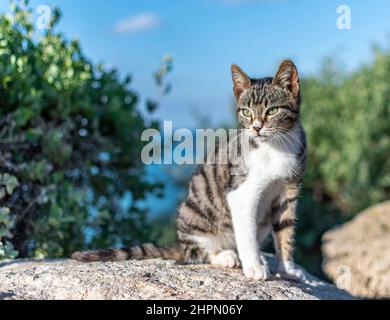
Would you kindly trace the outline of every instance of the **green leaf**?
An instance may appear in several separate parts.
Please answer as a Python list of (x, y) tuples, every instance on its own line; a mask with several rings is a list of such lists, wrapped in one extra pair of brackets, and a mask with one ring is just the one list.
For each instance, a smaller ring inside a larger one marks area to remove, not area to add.
[(0, 187), (0, 200), (6, 196), (6, 191), (4, 187)]
[(43, 134), (43, 132), (42, 128), (31, 128), (27, 130), (25, 135), (27, 140), (30, 141), (35, 141), (40, 138)]
[[(5, 186), (8, 195), (11, 195), (13, 192), (19, 185), (18, 179), (14, 176), (11, 175), (7, 173), (0, 175), (0, 184), (4, 186)], [(1, 195), (1, 191), (0, 194), (0, 198), (2, 198)]]
[(6, 181), (6, 189), (8, 194), (11, 195), (16, 188), (18, 187), (19, 183), (16, 177), (10, 175)]
[(30, 120), (34, 115), (34, 111), (31, 108), (21, 107), (19, 109), (14, 112), (14, 119), (17, 125), (21, 127), (25, 126)]

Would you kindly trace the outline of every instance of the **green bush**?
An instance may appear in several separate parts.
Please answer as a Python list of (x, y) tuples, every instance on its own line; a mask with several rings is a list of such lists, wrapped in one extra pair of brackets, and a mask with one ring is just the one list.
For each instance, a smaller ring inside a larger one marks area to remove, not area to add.
[[(53, 31), (60, 17), (58, 10), (54, 12), (50, 29), (43, 34), (36, 35), (27, 2), (17, 6), (12, 2), (12, 15), (0, 15), (0, 258), (15, 257), (17, 249), (19, 256), (59, 257), (68, 255), (76, 249), (120, 245), (147, 238), (146, 211), (140, 204), (147, 194), (159, 191), (162, 184), (146, 180), (140, 155), (143, 145), (139, 138), (143, 130), (150, 127), (158, 127), (157, 123), (146, 119), (138, 109), (138, 94), (129, 87), (131, 76), (121, 78), (115, 69), (109, 70), (101, 65), (96, 65), (86, 59), (77, 40), (68, 41), (61, 33)], [(163, 86), (162, 76), (167, 67), (155, 73), (160, 86)], [(156, 102), (148, 102), (148, 110), (154, 111)]]
[(367, 207), (390, 198), (390, 50), (376, 48), (374, 52), (373, 61), (351, 73), (342, 72), (335, 62), (331, 59), (325, 62), (322, 72), (317, 76), (305, 78), (302, 82), (303, 92), (302, 117), (308, 140), (308, 167), (299, 211), (298, 248), (297, 255), (299, 260), (314, 272), (320, 274), (320, 239), (322, 234), (330, 228), (349, 219)]

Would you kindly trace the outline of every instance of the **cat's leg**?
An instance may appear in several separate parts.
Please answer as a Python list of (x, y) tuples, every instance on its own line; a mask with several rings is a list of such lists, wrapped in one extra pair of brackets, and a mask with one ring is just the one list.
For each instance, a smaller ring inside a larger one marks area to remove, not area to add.
[(271, 221), (264, 221), (264, 222), (259, 224), (258, 228), (257, 239), (260, 245), (260, 247), (269, 235), (272, 229), (272, 226)]
[(223, 250), (217, 254), (213, 255), (210, 256), (210, 260), (211, 264), (226, 268), (236, 268), (240, 266), (240, 261), (238, 256), (236, 252), (232, 250)]
[(247, 190), (244, 188), (240, 188), (228, 194), (227, 198), (231, 213), (237, 247), (244, 273), (247, 278), (258, 280), (265, 280), (269, 278), (270, 274), (269, 268), (265, 259), (261, 256), (260, 252), (259, 243), (257, 239), (258, 230), (257, 217), (258, 202), (259, 200), (256, 196), (257, 193), (252, 190)]
[(295, 218), (298, 194), (299, 192), (299, 185), (290, 183), (286, 185), (285, 191), (283, 195), (281, 195), (278, 206), (273, 210), (272, 221), (274, 244), (278, 260), (278, 271), (287, 278), (291, 278), (306, 281), (306, 277), (303, 271), (295, 266), (293, 259), (294, 236)]
[(209, 262), (208, 256), (208, 252), (195, 241), (192, 240), (190, 236), (179, 231), (178, 232), (178, 240), (183, 256), (183, 262), (189, 264), (200, 264), (204, 263)]

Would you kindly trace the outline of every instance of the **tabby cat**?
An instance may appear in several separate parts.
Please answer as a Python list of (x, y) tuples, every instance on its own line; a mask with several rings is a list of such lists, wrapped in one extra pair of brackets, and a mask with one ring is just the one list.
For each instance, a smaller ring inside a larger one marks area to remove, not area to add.
[[(295, 215), (299, 190), (306, 164), (306, 139), (299, 119), (300, 103), (300, 88), (298, 72), (293, 62), (285, 59), (281, 64), (274, 78), (251, 79), (236, 65), (231, 66), (237, 115), (240, 126), (239, 134), (248, 138), (248, 147), (241, 150), (244, 156), (240, 162), (234, 164), (235, 168), (242, 169), (243, 174), (233, 174), (233, 165), (230, 160), (226, 164), (209, 163), (199, 166), (190, 183), (187, 197), (178, 209), (177, 222), (177, 246), (169, 248), (146, 244), (120, 249), (80, 252), (73, 253), (72, 258), (81, 261), (98, 261), (157, 258), (174, 259), (189, 263), (207, 263), (228, 268), (242, 267), (245, 277), (263, 281), (271, 276), (267, 262), (260, 252), (260, 245), (271, 231), (279, 263), (279, 273), (290, 278), (305, 279), (305, 275), (292, 261)], [(219, 145), (217, 152), (225, 148), (229, 148), (229, 144)]]

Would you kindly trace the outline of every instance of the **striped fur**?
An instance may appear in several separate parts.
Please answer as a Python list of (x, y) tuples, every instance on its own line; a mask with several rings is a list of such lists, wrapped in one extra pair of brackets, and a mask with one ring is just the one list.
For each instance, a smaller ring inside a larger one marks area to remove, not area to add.
[[(237, 101), (237, 116), (241, 129), (240, 133), (249, 136), (249, 147), (239, 149), (243, 157), (238, 163), (216, 164), (205, 164), (198, 167), (190, 182), (187, 197), (179, 207), (176, 221), (178, 246), (173, 248), (160, 248), (149, 244), (120, 249), (75, 253), (72, 258), (82, 261), (141, 259), (153, 258), (174, 259), (190, 263), (210, 263), (226, 267), (235, 267), (242, 265), (247, 278), (264, 279), (268, 276), (266, 263), (259, 251), (260, 243), (272, 232), (282, 272), (298, 277), (302, 277), (292, 263), (292, 253), (294, 237), (295, 213), (299, 190), (306, 164), (306, 148), (305, 135), (299, 120), (300, 95), (298, 73), (293, 63), (287, 60), (283, 62), (274, 78), (250, 79), (238, 66), (232, 65), (234, 91)], [(223, 143), (217, 146), (216, 155), (231, 148), (229, 144)], [(277, 107), (277, 112), (271, 115), (268, 110)], [(253, 202), (251, 211), (245, 212), (251, 208), (246, 201)], [(245, 189), (251, 179), (252, 185)], [(243, 172), (240, 176), (232, 172)]]
[(139, 259), (137, 260), (145, 259), (158, 258), (167, 259), (182, 260), (182, 255), (181, 251), (179, 247), (159, 247), (152, 244), (147, 243), (143, 244), (134, 246), (128, 248), (112, 249), (101, 250), (93, 251), (77, 252), (73, 253), (71, 257), (72, 259), (84, 262), (103, 261), (122, 261), (132, 259)]

